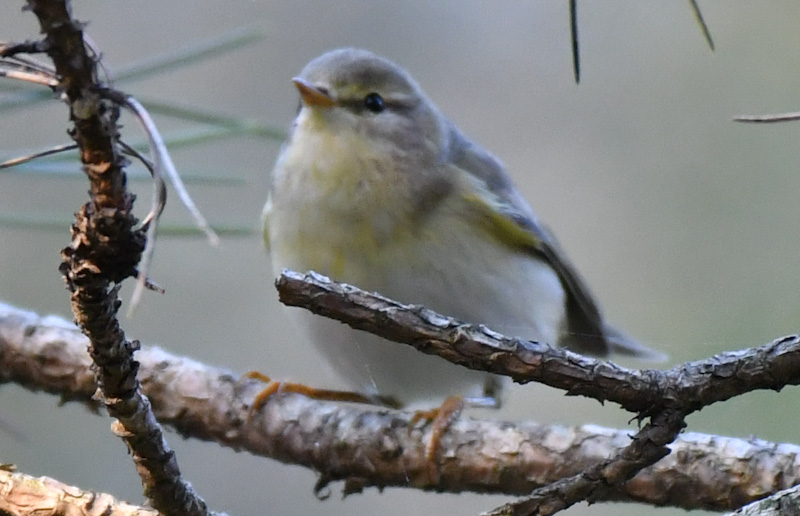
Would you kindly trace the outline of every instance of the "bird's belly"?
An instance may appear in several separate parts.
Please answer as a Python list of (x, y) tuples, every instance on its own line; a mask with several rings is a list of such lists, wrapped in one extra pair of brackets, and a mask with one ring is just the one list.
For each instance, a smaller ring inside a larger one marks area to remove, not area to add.
[[(493, 240), (485, 238), (471, 238), (471, 228), (450, 224), (371, 248), (341, 246), (341, 241), (327, 242), (321, 237), (315, 241), (315, 253), (293, 246), (272, 245), (273, 267), (277, 275), (284, 267), (304, 272), (311, 269), (368, 291), (373, 291), (403, 303), (419, 304), (467, 323), (481, 323), (501, 333), (555, 344), (564, 313), (564, 291), (556, 274), (545, 264), (526, 253), (512, 250)], [(292, 309), (306, 333), (334, 367), (353, 388), (394, 397), (406, 404), (439, 402), (451, 395), (479, 396), (487, 374), (451, 364), (439, 357), (426, 355), (406, 345), (390, 342), (331, 320), (296, 309)]]

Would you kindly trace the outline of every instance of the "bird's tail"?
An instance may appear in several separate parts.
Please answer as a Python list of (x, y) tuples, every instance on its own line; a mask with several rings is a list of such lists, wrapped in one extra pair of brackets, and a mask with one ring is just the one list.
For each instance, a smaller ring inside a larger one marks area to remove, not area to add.
[(657, 350), (647, 347), (633, 339), (614, 327), (606, 324), (603, 330), (612, 354), (628, 356), (651, 362), (666, 362), (669, 358), (667, 354)]

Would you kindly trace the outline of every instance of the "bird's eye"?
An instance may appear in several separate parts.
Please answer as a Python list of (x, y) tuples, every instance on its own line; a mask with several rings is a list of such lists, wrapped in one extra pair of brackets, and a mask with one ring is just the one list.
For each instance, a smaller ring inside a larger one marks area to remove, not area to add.
[(366, 108), (370, 111), (374, 113), (378, 113), (382, 112), (385, 108), (385, 103), (383, 98), (377, 93), (372, 92), (366, 95), (364, 99), (364, 104)]

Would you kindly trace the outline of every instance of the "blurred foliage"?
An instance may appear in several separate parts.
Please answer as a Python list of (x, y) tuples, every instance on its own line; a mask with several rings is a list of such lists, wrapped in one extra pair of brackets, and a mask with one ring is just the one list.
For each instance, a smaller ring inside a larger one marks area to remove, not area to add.
[[(164, 137), (167, 147), (172, 150), (187, 147), (193, 147), (228, 138), (247, 136), (269, 140), (282, 141), (286, 135), (284, 130), (257, 120), (228, 116), (193, 107), (181, 106), (175, 103), (150, 100), (141, 102), (152, 113), (191, 123), (190, 127), (169, 132)], [(207, 60), (262, 40), (261, 32), (252, 28), (241, 28), (207, 40), (122, 67), (113, 74), (106, 70), (110, 84), (134, 81), (165, 72), (172, 72), (181, 67)], [(45, 151), (12, 151), (2, 160), (23, 159), (24, 163), (1, 169), (3, 174), (34, 174), (45, 179), (51, 177), (65, 177), (83, 180), (83, 175), (74, 165), (78, 159), (78, 151), (73, 149), (28, 161), (24, 161)], [(41, 87), (34, 89), (29, 83), (16, 83), (10, 84), (0, 83), (1, 90), (8, 93), (0, 99), (0, 114), (19, 108), (29, 108), (36, 104), (53, 100), (53, 93)], [(23, 227), (46, 230), (59, 230), (69, 223), (62, 218), (46, 216), (37, 211), (29, 213), (0, 213), (0, 225), (11, 227)], [(233, 187), (245, 187), (247, 182), (243, 177), (189, 171), (180, 175), (186, 183)], [(229, 226), (214, 226), (218, 232), (228, 235), (245, 235), (253, 233), (252, 224), (243, 222)], [(190, 226), (176, 226), (167, 224), (160, 229), (161, 235), (201, 235), (202, 231)], [(128, 176), (135, 180), (150, 180), (145, 170), (134, 162)], [(130, 145), (137, 150), (145, 153), (149, 146), (141, 139)]]

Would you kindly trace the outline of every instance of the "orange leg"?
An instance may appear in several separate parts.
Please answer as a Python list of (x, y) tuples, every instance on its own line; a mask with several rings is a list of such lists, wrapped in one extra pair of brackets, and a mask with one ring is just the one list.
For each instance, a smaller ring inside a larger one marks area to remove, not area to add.
[(431, 437), (426, 446), (426, 459), (435, 467), (437, 462), (436, 457), (439, 450), (442, 437), (452, 423), (456, 420), (463, 410), (465, 406), (465, 401), (463, 397), (459, 396), (451, 396), (446, 399), (440, 407), (434, 409), (422, 411), (416, 411), (412, 417), (409, 426), (409, 434), (420, 420), (424, 420), (432, 423)]
[(256, 396), (251, 406), (251, 412), (257, 412), (272, 395), (290, 392), (302, 394), (313, 399), (328, 401), (335, 401), (382, 405), (391, 408), (399, 408), (399, 403), (392, 398), (381, 396), (371, 396), (349, 391), (343, 391), (319, 389), (298, 383), (273, 381), (270, 377), (256, 371), (250, 371), (244, 376), (267, 383), (267, 387)]

